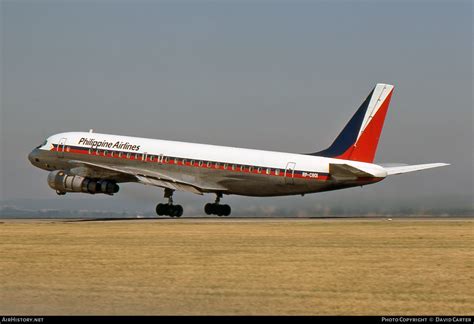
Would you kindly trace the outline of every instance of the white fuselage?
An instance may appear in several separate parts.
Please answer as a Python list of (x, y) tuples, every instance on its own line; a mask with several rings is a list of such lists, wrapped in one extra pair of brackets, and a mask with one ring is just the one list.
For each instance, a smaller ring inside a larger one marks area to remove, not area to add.
[[(220, 146), (161, 140), (124, 136), (82, 132), (68, 132), (51, 136), (44, 145), (38, 148), (33, 162), (36, 166), (48, 170), (74, 170), (81, 173), (81, 162), (113, 169), (126, 170), (144, 180), (183, 183), (200, 188), (202, 192), (218, 192), (250, 196), (273, 196), (301, 194), (338, 189), (369, 184), (382, 180), (388, 174), (384, 168), (375, 164), (307, 155)], [(374, 176), (369, 178), (341, 180), (337, 180), (331, 177), (329, 164), (345, 164), (366, 172)], [(114, 178), (114, 173), (110, 174), (88, 170), (86, 175), (93, 178)], [(131, 178), (115, 178), (119, 182), (135, 181)]]

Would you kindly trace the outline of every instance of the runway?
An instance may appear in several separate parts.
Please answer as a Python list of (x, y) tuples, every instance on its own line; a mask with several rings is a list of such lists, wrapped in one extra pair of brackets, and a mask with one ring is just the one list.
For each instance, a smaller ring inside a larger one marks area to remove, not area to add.
[(0, 310), (4, 314), (46, 314), (201, 315), (417, 315), (424, 314), (457, 315), (473, 313), (474, 219), (388, 218), (223, 218), (189, 218), (176, 219), (84, 219), (0, 220), (0, 280), (2, 284)]
[(249, 216), (233, 216), (229, 217), (205, 216), (185, 216), (177, 218), (173, 218), (166, 216), (149, 217), (141, 216), (136, 217), (125, 217), (121, 218), (113, 217), (97, 217), (83, 218), (85, 217), (73, 218), (50, 217), (44, 218), (0, 218), (0, 223), (11, 222), (43, 222), (47, 221), (54, 222), (141, 222), (165, 221), (170, 222), (203, 222), (216, 221), (225, 223), (232, 222), (289, 222), (312, 221), (325, 221), (329, 220), (338, 221), (452, 221), (457, 220), (462, 221), (464, 220), (469, 221), (474, 220), (474, 216), (321, 216), (293, 217), (289, 216), (285, 217)]

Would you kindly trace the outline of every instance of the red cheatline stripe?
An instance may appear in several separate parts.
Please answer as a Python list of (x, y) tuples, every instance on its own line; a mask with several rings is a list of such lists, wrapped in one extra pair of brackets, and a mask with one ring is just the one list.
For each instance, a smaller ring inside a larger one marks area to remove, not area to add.
[[(96, 154), (98, 149), (92, 149), (68, 146), (64, 146), (64, 152), (85, 155), (99, 156), (108, 158), (116, 158), (162, 164), (182, 166), (188, 166), (192, 167), (210, 169), (223, 170), (243, 173), (250, 173), (260, 175), (285, 177), (285, 170), (279, 169), (278, 175), (275, 168), (271, 168), (271, 173), (267, 175), (265, 167), (245, 166), (242, 171), (240, 165), (236, 164), (234, 171), (232, 168), (232, 163), (210, 162), (209, 167), (207, 162), (202, 162), (200, 167), (198, 160), (186, 159), (185, 165), (183, 165), (182, 158), (173, 158), (168, 157), (166, 163), (164, 156), (162, 162), (158, 162), (158, 156), (154, 155), (153, 161), (149, 160), (151, 158), (148, 154), (146, 160), (142, 160), (143, 153), (119, 152), (99, 149), (100, 154)], [(292, 178), (309, 180), (326, 181), (330, 179), (329, 174), (319, 173), (317, 178), (302, 176), (305, 171), (295, 170)], [(356, 180), (362, 182), (376, 182), (381, 180), (383, 178), (377, 178), (363, 178)], [(59, 152), (63, 152), (56, 143), (50, 151)], [(287, 177), (292, 179), (291, 172), (287, 172)], [(224, 168), (224, 164), (227, 164), (227, 168)], [(310, 171), (306, 173), (317, 173)], [(108, 153), (104, 156), (104, 151)], [(92, 153), (88, 153), (90, 149)], [(120, 157), (118, 153), (122, 153)], [(190, 161), (194, 161), (193, 165)], [(259, 174), (259, 167), (261, 172)], [(138, 153), (138, 159), (136, 157)], [(131, 157), (127, 157), (128, 154)], [(177, 159), (177, 163), (174, 162)]]

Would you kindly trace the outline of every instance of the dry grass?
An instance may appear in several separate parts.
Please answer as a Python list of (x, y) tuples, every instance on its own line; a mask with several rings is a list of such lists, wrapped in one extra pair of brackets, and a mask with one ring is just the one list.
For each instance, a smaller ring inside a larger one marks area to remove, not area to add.
[(7, 314), (312, 314), (372, 314), (377, 315), (474, 314), (474, 241), (474, 220), (281, 220), (247, 221), (221, 220), (185, 220), (90, 222), (28, 221), (4, 221), (0, 226), (0, 313)]

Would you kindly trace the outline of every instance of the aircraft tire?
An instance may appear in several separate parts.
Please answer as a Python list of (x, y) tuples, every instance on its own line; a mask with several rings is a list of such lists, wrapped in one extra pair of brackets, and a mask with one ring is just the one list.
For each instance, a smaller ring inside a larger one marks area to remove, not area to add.
[(205, 213), (208, 215), (216, 215), (220, 217), (225, 216), (229, 216), (231, 213), (231, 207), (228, 205), (222, 205), (214, 203), (207, 203), (204, 208)]
[(158, 216), (162, 216), (167, 214), (166, 205), (165, 205), (161, 203), (159, 203), (156, 207), (156, 212)]
[(180, 205), (175, 205), (173, 209), (173, 213), (175, 217), (181, 217), (183, 214), (183, 207)]
[(223, 205), (222, 208), (223, 216), (229, 216), (231, 213), (231, 208), (230, 206), (226, 204), (227, 205)]
[(214, 204), (209, 203), (208, 202), (205, 206), (204, 210), (207, 215), (213, 215), (214, 213)]

